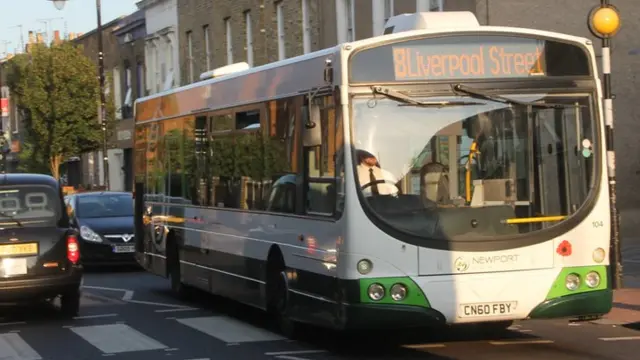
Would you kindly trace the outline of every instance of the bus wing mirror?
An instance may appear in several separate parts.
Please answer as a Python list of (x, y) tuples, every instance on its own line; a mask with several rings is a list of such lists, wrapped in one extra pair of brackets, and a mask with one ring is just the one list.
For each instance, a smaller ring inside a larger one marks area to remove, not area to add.
[(313, 147), (322, 145), (322, 134), (320, 110), (319, 105), (311, 104), (302, 108), (303, 132), (303, 147)]

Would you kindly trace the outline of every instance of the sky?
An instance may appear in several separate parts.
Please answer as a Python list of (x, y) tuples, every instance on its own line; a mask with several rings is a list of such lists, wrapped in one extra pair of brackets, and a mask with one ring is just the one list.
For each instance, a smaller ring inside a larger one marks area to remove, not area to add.
[[(6, 53), (14, 53), (16, 48), (20, 48), (20, 31), (17, 25), (21, 25), (25, 44), (28, 40), (27, 31), (44, 32), (47, 26), (50, 40), (53, 36), (53, 30), (60, 30), (61, 35), (65, 33), (65, 21), (66, 23), (66, 32), (85, 33), (96, 28), (97, 24), (96, 0), (68, 0), (63, 10), (57, 10), (51, 1), (45, 0), (0, 0), (0, 54), (0, 58), (4, 57)], [(102, 0), (102, 23), (104, 24), (121, 16), (129, 14), (137, 10), (136, 3), (140, 0)], [(37, 20), (52, 19), (44, 23)]]

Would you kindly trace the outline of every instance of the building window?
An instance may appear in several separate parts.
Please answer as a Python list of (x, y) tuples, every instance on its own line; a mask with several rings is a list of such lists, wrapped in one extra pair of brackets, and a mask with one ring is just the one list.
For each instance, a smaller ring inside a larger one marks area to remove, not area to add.
[(211, 53), (210, 42), (209, 25), (204, 25), (203, 27), (204, 41), (205, 45), (206, 67), (206, 71), (209, 71), (211, 68)]
[(187, 57), (188, 67), (188, 78), (191, 84), (194, 80), (194, 71), (193, 46), (192, 31), (188, 31), (186, 32), (187, 40), (187, 47), (188, 53)]
[(116, 107), (116, 111), (115, 116), (116, 119), (122, 119), (124, 115), (121, 108), (122, 104), (121, 91), (121, 75), (120, 70), (117, 66), (113, 68), (112, 80), (114, 91), (113, 96), (114, 96), (113, 100)]
[(309, 9), (309, 0), (302, 0), (302, 20), (303, 42), (303, 51), (305, 54), (311, 52), (311, 35)]
[(384, 21), (385, 25), (386, 23), (389, 19), (391, 17), (394, 15), (394, 0), (384, 0)]
[(346, 41), (348, 42), (355, 41), (356, 37), (355, 30), (355, 5), (353, 0), (345, 0), (345, 13), (347, 17), (346, 20), (347, 24)]
[(252, 19), (250, 11), (246, 11), (244, 15), (245, 15), (246, 42), (246, 52), (247, 63), (251, 66), (253, 66), (254, 59), (253, 46), (253, 40)]
[(174, 85), (174, 51), (173, 44), (171, 38), (167, 37), (165, 41), (165, 47), (166, 55), (165, 53), (166, 64), (163, 69), (163, 76), (162, 78), (164, 82), (163, 91), (171, 89)]
[(153, 53), (154, 79), (154, 92), (159, 92), (161, 88), (161, 81), (163, 73), (162, 72), (160, 66), (160, 51), (157, 44), (155, 44), (153, 49)]
[(234, 60), (233, 59), (232, 35), (231, 19), (229, 18), (225, 18), (224, 20), (225, 24), (226, 42), (227, 62), (228, 64), (232, 64)]
[(128, 64), (125, 69), (125, 89), (126, 89), (124, 101), (122, 107), (122, 116), (126, 119), (132, 117), (132, 76), (131, 69)]
[(430, 11), (440, 11), (440, 12), (444, 11), (444, 0), (430, 0)]
[(144, 65), (142, 62), (138, 62), (137, 65), (136, 75), (137, 91), (136, 98), (142, 97), (145, 96), (144, 75)]
[(281, 60), (286, 59), (285, 42), (284, 14), (283, 2), (281, 1), (276, 4), (277, 29), (278, 43), (278, 59)]
[(444, 11), (444, 0), (416, 0), (416, 4), (417, 12), (433, 12)]

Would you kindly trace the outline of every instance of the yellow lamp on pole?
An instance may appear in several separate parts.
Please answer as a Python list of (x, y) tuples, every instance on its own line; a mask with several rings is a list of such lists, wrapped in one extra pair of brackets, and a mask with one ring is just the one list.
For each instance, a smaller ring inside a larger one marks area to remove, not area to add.
[(609, 38), (614, 36), (619, 30), (621, 26), (620, 14), (618, 10), (615, 6), (608, 4), (601, 4), (592, 9), (588, 17), (588, 26), (593, 35), (599, 38)]

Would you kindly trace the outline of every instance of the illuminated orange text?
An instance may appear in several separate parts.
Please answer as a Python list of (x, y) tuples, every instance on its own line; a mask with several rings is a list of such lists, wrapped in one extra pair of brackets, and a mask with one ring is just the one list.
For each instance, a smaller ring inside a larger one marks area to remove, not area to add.
[(464, 54), (437, 54), (427, 53), (415, 48), (397, 47), (393, 49), (395, 80), (442, 79), (451, 78), (526, 77), (533, 75), (544, 75), (544, 48), (536, 47), (527, 52), (514, 52), (500, 46), (479, 46), (476, 51)]

